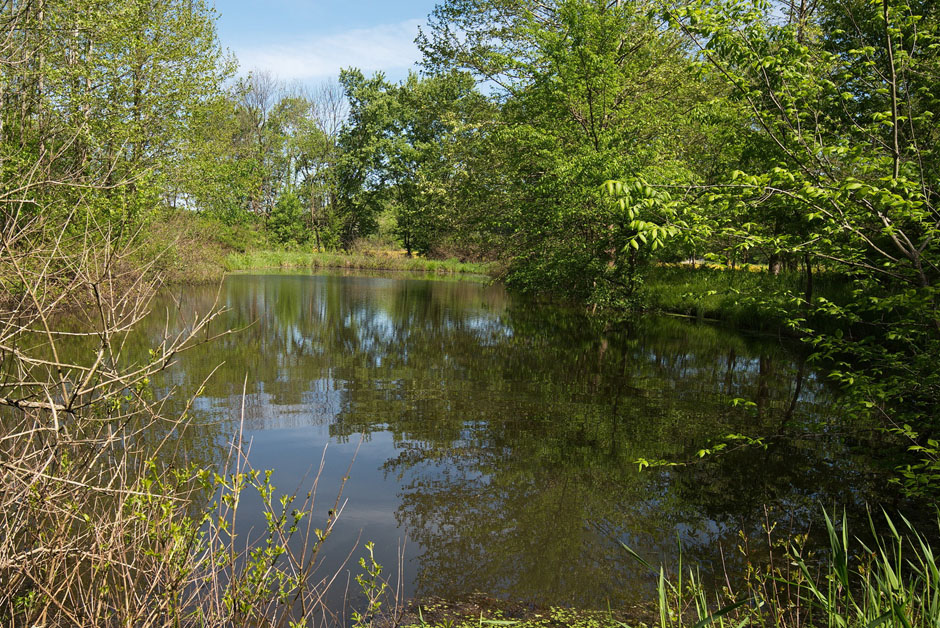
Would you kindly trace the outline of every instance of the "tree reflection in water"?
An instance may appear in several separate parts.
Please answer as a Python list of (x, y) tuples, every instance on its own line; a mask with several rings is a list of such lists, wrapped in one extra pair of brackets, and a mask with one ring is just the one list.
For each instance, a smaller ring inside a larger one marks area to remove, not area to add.
[[(230, 421), (237, 411), (246, 370), (249, 376), (246, 423), (260, 453), (259, 466), (272, 462), (280, 485), (294, 487), (312, 447), (373, 437), (363, 447), (365, 462), (358, 461), (347, 493), (354, 526), (358, 489), (375, 510), (392, 509), (395, 519), (363, 515), (363, 538), (391, 539), (407, 530), (412, 546), (407, 593), (460, 596), (477, 590), (531, 602), (601, 606), (637, 600), (653, 584), (649, 576), (618, 547), (621, 540), (651, 559), (674, 561), (678, 536), (686, 559), (711, 574), (719, 570), (719, 542), (733, 571), (740, 560), (733, 550), (739, 529), (757, 537), (765, 515), (784, 524), (794, 517), (801, 531), (817, 513), (819, 504), (847, 506), (852, 516), (863, 517), (865, 501), (896, 505), (886, 488), (882, 463), (865, 452), (867, 444), (843, 437), (837, 397), (790, 346), (713, 327), (666, 318), (646, 317), (610, 328), (577, 310), (509, 297), (502, 288), (472, 282), (361, 276), (235, 275), (223, 284), (224, 302), (230, 309), (221, 325), (245, 328), (205, 349), (186, 354), (159, 385), (193, 391), (221, 361), (196, 410), (207, 419)], [(767, 447), (744, 447), (700, 460), (695, 452), (731, 433), (767, 437)], [(193, 309), (214, 297), (214, 288), (187, 288), (184, 301)], [(639, 459), (690, 461), (688, 465), (637, 471)], [(165, 318), (157, 317), (138, 345), (146, 348), (146, 334), (160, 333)]]

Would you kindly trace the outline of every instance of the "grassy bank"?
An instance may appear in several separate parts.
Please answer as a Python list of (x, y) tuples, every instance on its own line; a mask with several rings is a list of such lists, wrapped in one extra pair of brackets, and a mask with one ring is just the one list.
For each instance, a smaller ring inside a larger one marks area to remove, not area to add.
[[(776, 277), (765, 271), (702, 266), (660, 266), (650, 269), (640, 290), (640, 303), (647, 309), (697, 318), (722, 321), (738, 328), (762, 331), (775, 331), (783, 326), (788, 316), (800, 309), (797, 301), (805, 297), (805, 276), (798, 272), (784, 272)], [(838, 303), (846, 302), (850, 288), (844, 278), (830, 273), (816, 273), (813, 278), (813, 295)]]
[(239, 225), (232, 225), (186, 211), (168, 211), (153, 217), (145, 226), (138, 237), (141, 242), (136, 252), (139, 265), (153, 262), (154, 268), (167, 283), (200, 283), (220, 280), (227, 270), (226, 263), (228, 256), (271, 246), (261, 224), (248, 223)]
[(218, 220), (184, 211), (174, 211), (155, 216), (138, 235), (139, 244), (135, 254), (138, 266), (152, 263), (167, 283), (196, 283), (219, 280), (226, 272), (272, 269), (349, 269), (379, 271), (402, 271), (439, 274), (458, 274), (491, 275), (494, 265), (485, 263), (462, 262), (456, 259), (438, 260), (407, 256), (404, 250), (397, 249), (391, 243), (364, 241), (359, 243), (349, 252), (315, 252), (308, 250), (284, 248), (269, 238), (260, 222), (230, 225)]
[(224, 268), (228, 271), (237, 271), (279, 268), (325, 268), (402, 271), (447, 274), (472, 274), (485, 275), (489, 273), (490, 265), (482, 263), (462, 262), (455, 259), (443, 260), (434, 260), (416, 257), (408, 257), (396, 251), (369, 251), (349, 253), (342, 253), (272, 250), (255, 250), (239, 253), (231, 253), (224, 259)]

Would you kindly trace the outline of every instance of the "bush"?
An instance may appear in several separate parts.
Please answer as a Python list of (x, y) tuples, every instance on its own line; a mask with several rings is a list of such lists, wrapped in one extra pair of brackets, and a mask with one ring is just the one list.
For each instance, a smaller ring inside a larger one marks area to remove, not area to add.
[[(332, 579), (315, 576), (320, 549), (338, 519), (338, 503), (317, 530), (311, 523), (314, 493), (277, 494), (268, 476), (248, 466), (239, 431), (228, 454), (215, 450), (220, 436), (215, 426), (193, 420), (193, 398), (177, 413), (170, 413), (151, 378), (169, 366), (177, 353), (211, 340), (210, 327), (221, 310), (216, 304), (201, 314), (179, 302), (175, 312), (166, 311), (167, 335), (153, 340), (147, 361), (128, 360), (120, 350), (126, 333), (146, 316), (162, 277), (153, 263), (140, 264), (139, 244), (130, 238), (115, 238), (127, 225), (96, 224), (68, 239), (46, 237), (78, 229), (67, 220), (41, 215), (20, 225), (0, 203), (0, 347), (18, 347), (0, 351), (0, 519), (0, 625), (162, 628), (293, 625), (329, 615), (322, 601)], [(236, 512), (249, 493), (257, 494), (267, 526), (260, 533), (236, 531)], [(195, 465), (177, 446), (182, 434), (198, 439), (206, 459)], [(179, 214), (176, 226), (192, 225), (191, 215)]]
[(268, 219), (267, 227), (274, 240), (285, 245), (294, 244), (303, 245), (310, 239), (312, 228), (310, 222), (310, 216), (305, 211), (299, 198), (291, 192), (286, 192), (280, 196)]

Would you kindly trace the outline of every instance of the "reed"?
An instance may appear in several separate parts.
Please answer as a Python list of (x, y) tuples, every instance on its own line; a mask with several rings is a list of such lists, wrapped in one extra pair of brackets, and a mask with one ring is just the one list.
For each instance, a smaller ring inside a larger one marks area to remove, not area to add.
[(722, 590), (710, 592), (695, 569), (684, 570), (680, 563), (676, 576), (669, 576), (664, 568), (655, 568), (631, 550), (624, 547), (631, 555), (656, 573), (658, 580), (658, 627), (663, 628), (701, 628), (710, 625), (726, 628), (753, 626), (777, 628), (938, 628), (940, 624), (940, 572), (936, 556), (927, 538), (903, 517), (893, 518), (883, 512), (884, 531), (869, 518), (872, 542), (852, 539), (844, 515), (839, 525), (827, 514), (823, 513), (829, 541), (828, 551), (822, 556), (809, 556), (797, 538), (787, 540), (783, 554), (749, 570), (744, 586), (733, 590), (728, 578)]

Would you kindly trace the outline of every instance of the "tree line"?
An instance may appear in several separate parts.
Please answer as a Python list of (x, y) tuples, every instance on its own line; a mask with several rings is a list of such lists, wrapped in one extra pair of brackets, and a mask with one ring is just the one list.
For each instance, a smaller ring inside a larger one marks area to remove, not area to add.
[[(287, 85), (259, 70), (236, 78), (236, 63), (216, 41), (214, 9), (202, 1), (17, 0), (3, 4), (0, 51), (0, 201), (7, 234), (41, 216), (44, 226), (27, 237), (7, 237), (8, 251), (61, 234), (81, 235), (94, 223), (99, 239), (140, 237), (143, 226), (175, 210), (260, 228), (277, 245), (342, 250), (380, 232), (411, 254), (501, 261), (505, 280), (513, 287), (616, 308), (642, 304), (642, 282), (663, 265), (699, 266), (703, 260), (762, 270), (770, 278), (760, 299), (781, 323), (812, 342), (815, 357), (921, 457), (907, 475), (912, 483), (937, 480), (936, 410), (940, 381), (932, 365), (940, 347), (938, 291), (940, 44), (936, 3), (918, 0), (441, 0), (416, 40), (422, 55), (420, 71), (397, 83), (350, 68), (321, 86)], [(818, 286), (822, 278), (843, 288), (830, 294)], [(799, 275), (799, 288), (773, 277)]]

